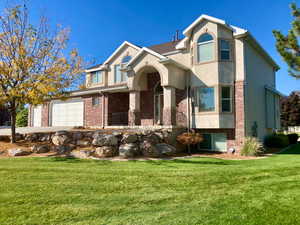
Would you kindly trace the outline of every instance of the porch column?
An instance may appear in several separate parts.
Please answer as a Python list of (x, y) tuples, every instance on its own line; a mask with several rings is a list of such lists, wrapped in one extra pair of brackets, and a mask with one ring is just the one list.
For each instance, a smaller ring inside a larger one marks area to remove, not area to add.
[(163, 118), (163, 125), (176, 125), (176, 100), (175, 91), (176, 91), (174, 87), (166, 86), (162, 87), (164, 88), (163, 95), (164, 93), (164, 99)]
[(129, 126), (133, 126), (140, 125), (141, 124), (140, 113), (140, 92), (138, 91), (131, 91), (129, 94), (129, 105), (128, 120), (128, 124)]

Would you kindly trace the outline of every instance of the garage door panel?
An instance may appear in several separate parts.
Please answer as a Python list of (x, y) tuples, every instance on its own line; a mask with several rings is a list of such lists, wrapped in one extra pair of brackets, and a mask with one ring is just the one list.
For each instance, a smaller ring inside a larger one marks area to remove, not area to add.
[(33, 126), (36, 127), (41, 127), (42, 119), (42, 106), (37, 106), (33, 108)]
[(63, 102), (63, 101), (53, 103), (52, 110), (52, 126), (83, 126), (83, 120), (84, 104), (82, 100), (70, 100), (72, 101), (67, 101)]

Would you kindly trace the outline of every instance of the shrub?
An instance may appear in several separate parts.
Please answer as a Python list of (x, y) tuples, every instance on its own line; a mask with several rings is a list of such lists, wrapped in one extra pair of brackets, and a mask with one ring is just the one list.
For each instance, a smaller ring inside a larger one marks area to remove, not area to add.
[(263, 146), (261, 142), (259, 142), (257, 138), (253, 137), (246, 137), (244, 140), (243, 145), (241, 151), (241, 155), (246, 156), (256, 156), (263, 152)]
[(178, 136), (177, 137), (177, 141), (182, 144), (187, 145), (192, 144), (194, 144), (192, 145), (197, 144), (203, 141), (203, 136), (201, 134), (193, 132), (189, 133), (184, 133)]
[(294, 133), (286, 135), (288, 136), (289, 144), (297, 144), (299, 136), (297, 135), (299, 134)]
[(266, 136), (264, 140), (264, 145), (267, 147), (276, 148), (280, 148), (285, 147), (289, 145), (289, 140), (287, 135), (281, 134), (273, 134)]
[(16, 119), (16, 126), (19, 127), (26, 127), (28, 124), (28, 108), (24, 108), (22, 109), (17, 112)]

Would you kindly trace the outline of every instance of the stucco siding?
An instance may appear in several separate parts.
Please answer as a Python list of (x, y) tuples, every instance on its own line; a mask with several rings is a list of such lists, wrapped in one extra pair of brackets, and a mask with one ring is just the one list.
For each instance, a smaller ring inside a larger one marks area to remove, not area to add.
[(267, 133), (266, 124), (266, 104), (267, 102), (265, 96), (265, 85), (275, 87), (275, 72), (273, 67), (259, 54), (257, 50), (252, 47), (249, 43), (245, 42), (245, 57), (246, 79), (245, 107), (246, 129), (246, 135), (253, 135), (253, 131), (256, 127), (255, 123), (257, 123), (257, 136), (262, 140)]

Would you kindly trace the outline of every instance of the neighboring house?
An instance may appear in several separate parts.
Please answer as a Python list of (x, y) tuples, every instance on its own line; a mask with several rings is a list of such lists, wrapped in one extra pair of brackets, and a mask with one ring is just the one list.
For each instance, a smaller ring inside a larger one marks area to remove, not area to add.
[(280, 127), (279, 114), (279, 94), (275, 87), (275, 72), (280, 68), (248, 31), (228, 24), (224, 21), (207, 15), (202, 15), (183, 31), (183, 39), (148, 47), (140, 47), (126, 41), (109, 57), (101, 65), (97, 65), (86, 70), (86, 89), (72, 92), (69, 101), (54, 100), (36, 108), (31, 108), (30, 119), (30, 126), (85, 126), (89, 127), (134, 126), (140, 126), (191, 127), (204, 134), (205, 140), (200, 147), (206, 149), (225, 151), (232, 146), (238, 149), (244, 136), (256, 136), (261, 139), (269, 132)]

